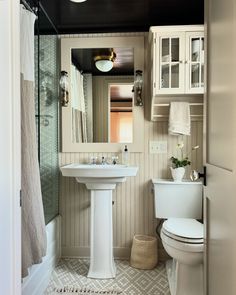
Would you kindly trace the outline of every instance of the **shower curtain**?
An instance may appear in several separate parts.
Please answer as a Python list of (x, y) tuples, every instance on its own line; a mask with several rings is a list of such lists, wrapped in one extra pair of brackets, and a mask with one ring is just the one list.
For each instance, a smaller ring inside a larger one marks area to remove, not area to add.
[(77, 69), (74, 65), (71, 65), (71, 95), (72, 113), (72, 117), (73, 141), (76, 142), (87, 142), (87, 134), (86, 117), (85, 102), (83, 84), (83, 76)]
[(46, 231), (43, 208), (41, 188), (39, 166), (38, 162), (36, 133), (35, 114), (34, 91), (34, 29), (35, 15), (21, 6), (21, 145), (22, 167), (22, 179), (21, 183), (22, 195), (22, 277), (27, 276), (29, 267), (42, 261), (42, 257), (46, 255)]
[(93, 80), (92, 74), (88, 73), (90, 74), (83, 74), (83, 81), (84, 93), (85, 107), (86, 119), (87, 137), (87, 142), (91, 143), (92, 141), (93, 143), (93, 101), (92, 78)]

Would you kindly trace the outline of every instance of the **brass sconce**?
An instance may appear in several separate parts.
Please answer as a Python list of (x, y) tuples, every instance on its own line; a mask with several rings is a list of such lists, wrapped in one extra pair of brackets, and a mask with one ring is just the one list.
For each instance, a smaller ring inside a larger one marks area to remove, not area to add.
[(61, 104), (63, 107), (67, 107), (68, 106), (69, 98), (68, 85), (69, 87), (68, 77), (68, 73), (65, 71), (61, 71), (61, 75), (59, 85), (60, 83), (61, 93)]
[(140, 70), (136, 70), (135, 73), (134, 81), (134, 85), (133, 90), (136, 101), (136, 105), (139, 106), (143, 106), (142, 91), (143, 84), (143, 80), (142, 71)]

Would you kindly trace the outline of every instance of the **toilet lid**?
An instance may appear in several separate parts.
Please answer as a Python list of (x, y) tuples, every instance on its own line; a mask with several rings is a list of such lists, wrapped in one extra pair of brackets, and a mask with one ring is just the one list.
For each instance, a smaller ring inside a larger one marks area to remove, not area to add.
[(187, 239), (203, 239), (204, 234), (203, 229), (203, 224), (194, 219), (180, 218), (170, 218), (163, 223), (163, 228), (164, 230), (172, 235), (180, 237)]

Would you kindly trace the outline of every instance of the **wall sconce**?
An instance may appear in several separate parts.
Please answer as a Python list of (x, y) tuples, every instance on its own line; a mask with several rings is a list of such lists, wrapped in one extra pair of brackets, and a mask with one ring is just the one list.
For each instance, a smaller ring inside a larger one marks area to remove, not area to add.
[(137, 70), (135, 71), (134, 84), (133, 90), (136, 100), (136, 105), (139, 106), (143, 106), (142, 93), (143, 79), (142, 75), (142, 71), (141, 70)]
[(69, 86), (68, 77), (68, 73), (65, 71), (61, 71), (61, 75), (59, 83), (60, 84), (61, 92), (61, 104), (63, 107), (67, 107), (68, 106), (69, 98), (69, 94), (68, 90)]

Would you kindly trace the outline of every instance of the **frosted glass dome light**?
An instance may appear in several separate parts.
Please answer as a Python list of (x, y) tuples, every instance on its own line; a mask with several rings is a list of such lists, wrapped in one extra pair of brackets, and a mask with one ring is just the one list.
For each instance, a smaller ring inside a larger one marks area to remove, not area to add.
[(99, 60), (95, 62), (96, 67), (99, 71), (106, 72), (110, 71), (113, 67), (113, 62), (109, 60)]
[(88, 0), (70, 0), (71, 2), (80, 3), (87, 1)]
[(113, 67), (113, 63), (116, 58), (116, 54), (113, 50), (107, 55), (99, 55), (94, 58), (96, 68), (100, 71), (102, 72), (106, 72), (110, 71)]

